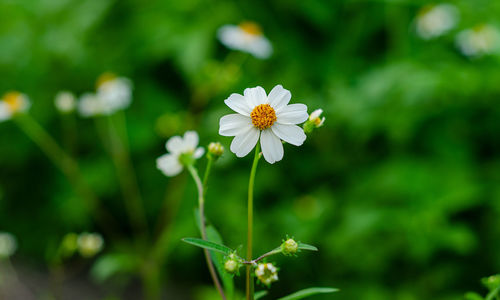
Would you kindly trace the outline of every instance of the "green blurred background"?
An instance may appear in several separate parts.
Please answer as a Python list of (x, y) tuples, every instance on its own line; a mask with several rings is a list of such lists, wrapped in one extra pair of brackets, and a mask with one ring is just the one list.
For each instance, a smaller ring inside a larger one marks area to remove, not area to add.
[[(261, 85), (268, 91), (278, 83), (292, 92), (292, 102), (306, 103), (310, 111), (322, 107), (327, 120), (324, 127), (314, 132), (300, 149), (286, 144), (284, 160), (274, 165), (261, 163), (256, 178), (256, 254), (277, 247), (286, 234), (321, 248), (319, 253), (303, 253), (296, 259), (276, 257), (280, 270), (280, 281), (272, 286), (268, 300), (311, 286), (334, 286), (342, 292), (314, 299), (364, 299), (368, 300), (461, 299), (467, 290), (483, 291), (478, 280), (500, 270), (500, 58), (497, 54), (471, 59), (462, 55), (453, 41), (458, 31), (483, 23), (500, 26), (500, 2), (495, 0), (453, 1), (461, 15), (458, 26), (444, 36), (429, 41), (420, 39), (413, 28), (416, 15), (428, 1), (404, 0), (270, 0), (248, 1), (187, 0), (144, 1), (140, 0), (0, 0), (0, 93), (14, 89), (26, 93), (32, 100), (31, 114), (59, 141), (64, 137), (64, 124), (53, 104), (55, 93), (63, 89), (80, 94), (94, 89), (96, 77), (107, 70), (130, 78), (134, 84), (134, 101), (126, 113), (132, 157), (143, 197), (151, 233), (147, 240), (154, 241), (162, 222), (171, 222), (172, 232), (164, 250), (167, 257), (160, 266), (164, 299), (216, 299), (201, 250), (180, 242), (181, 237), (198, 236), (193, 213), (196, 202), (196, 189), (186, 174), (167, 179), (156, 168), (155, 159), (165, 152), (165, 139), (191, 129), (199, 131), (202, 145), (221, 140), (228, 150), (231, 139), (218, 136), (218, 119), (231, 111), (222, 101), (234, 92), (242, 93), (244, 88)], [(0, 123), (0, 230), (16, 234), (20, 245), (12, 264), (20, 270), (20, 281), (49, 276), (49, 255), (67, 232), (103, 231), (57, 169), (12, 122)], [(126, 239), (131, 235), (113, 165), (99, 140), (93, 119), (78, 119), (75, 153), (85, 178), (120, 222), (120, 239), (103, 234), (107, 244), (102, 254), (92, 260), (71, 259), (65, 266), (75, 274), (61, 285), (92, 293), (81, 299), (142, 299), (143, 280), (127, 254), (120, 260)], [(228, 151), (214, 167), (207, 198), (207, 216), (232, 248), (245, 244), (246, 235), (246, 191), (252, 155), (240, 160)], [(268, 61), (226, 49), (216, 38), (217, 29), (224, 24), (237, 24), (247, 19), (259, 23), (275, 49)], [(50, 299), (50, 283), (40, 280), (39, 299)], [(132, 251), (140, 260), (147, 254)], [(202, 170), (206, 160), (197, 163)], [(243, 287), (241, 277), (236, 284)]]

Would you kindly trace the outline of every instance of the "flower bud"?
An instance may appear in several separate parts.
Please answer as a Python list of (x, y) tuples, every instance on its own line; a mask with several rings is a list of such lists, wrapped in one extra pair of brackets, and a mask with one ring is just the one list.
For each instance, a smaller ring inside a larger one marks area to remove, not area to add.
[(73, 255), (78, 248), (78, 235), (75, 233), (69, 233), (64, 236), (64, 237), (61, 243), (60, 249), (62, 257), (69, 257)]
[(208, 146), (208, 155), (215, 159), (218, 159), (224, 152), (224, 148), (221, 143), (217, 142), (211, 142)]
[(282, 245), (281, 244), (282, 253), (287, 256), (291, 256), (296, 254), (298, 250), (298, 243), (293, 239), (289, 238), (285, 241), (284, 241)]
[(241, 266), (241, 262), (239, 258), (238, 258), (236, 254), (232, 253), (227, 258), (224, 264), (224, 267), (227, 273), (228, 272), (230, 274), (237, 274)]
[(262, 283), (267, 286), (270, 286), (270, 284), (276, 281), (278, 281), (278, 273), (277, 275), (278, 269), (271, 263), (261, 263), (259, 264), (258, 264), (255, 270), (255, 274), (258, 280)]
[(309, 116), (308, 120), (305, 122), (303, 127), (305, 132), (308, 133), (312, 132), (314, 129), (322, 127), (324, 123), (325, 119), (325, 117), (321, 117), (323, 110), (321, 109), (316, 109), (316, 110), (312, 112)]
[(68, 91), (61, 91), (56, 95), (55, 100), (55, 106), (59, 112), (64, 113), (69, 113), (74, 111), (76, 107), (77, 102), (74, 94)]
[(101, 235), (96, 233), (83, 233), (79, 235), (77, 242), (78, 244), (78, 249), (81, 255), (88, 258), (92, 257), (101, 251), (104, 245), (104, 241)]

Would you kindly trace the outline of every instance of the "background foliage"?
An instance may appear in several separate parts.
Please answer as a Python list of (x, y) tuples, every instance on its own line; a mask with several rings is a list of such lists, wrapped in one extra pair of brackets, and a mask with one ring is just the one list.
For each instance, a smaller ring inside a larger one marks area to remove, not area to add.
[[(479, 279), (500, 270), (500, 72), (498, 55), (468, 60), (454, 46), (454, 35), (460, 30), (482, 23), (499, 25), (500, 2), (492, 0), (454, 1), (462, 14), (459, 27), (444, 37), (426, 42), (416, 37), (413, 27), (415, 14), (428, 1), (404, 0), (308, 0), (226, 1), (204, 0), (162, 1), (122, 0), (80, 1), (76, 0), (0, 1), (0, 91), (21, 90), (33, 99), (32, 115), (59, 139), (63, 137), (61, 118), (53, 106), (53, 96), (63, 88), (79, 94), (94, 89), (95, 79), (106, 70), (130, 77), (134, 83), (134, 102), (126, 113), (132, 154), (153, 238), (157, 219), (165, 203), (172, 212), (176, 197), (183, 198), (175, 217), (162, 284), (166, 288), (181, 287), (179, 297), (209, 297), (204, 288), (210, 284), (201, 250), (179, 242), (181, 237), (197, 235), (193, 214), (195, 199), (194, 186), (185, 175), (167, 180), (155, 167), (155, 159), (164, 152), (166, 138), (192, 128), (200, 132), (202, 145), (218, 139), (229, 149), (230, 139), (218, 136), (218, 119), (229, 111), (222, 101), (230, 94), (259, 84), (268, 91), (277, 83), (292, 91), (293, 101), (306, 103), (311, 110), (322, 107), (327, 118), (326, 126), (309, 137), (304, 147), (285, 146), (285, 160), (272, 166), (262, 162), (256, 180), (257, 254), (278, 245), (286, 234), (319, 247), (319, 254), (304, 253), (298, 260), (275, 258), (281, 266), (280, 280), (271, 290), (271, 299), (312, 285), (338, 287), (342, 292), (316, 299), (460, 299), (467, 290), (481, 290)], [(12, 122), (0, 124), (0, 229), (14, 233), (20, 241), (16, 260), (44, 273), (47, 252), (68, 232), (100, 231), (65, 179)], [(252, 155), (240, 160), (228, 151), (215, 168), (209, 187), (207, 214), (232, 248), (244, 244), (246, 189)], [(103, 151), (92, 120), (79, 118), (76, 154), (87, 180), (105, 201), (105, 206), (120, 219), (123, 233), (130, 234), (112, 163)], [(228, 51), (215, 39), (218, 26), (238, 22), (250, 19), (260, 23), (276, 52), (268, 61)], [(118, 295), (138, 277), (131, 273), (108, 278), (100, 285), (104, 292)], [(107, 247), (103, 255), (112, 254), (118, 243), (105, 236)], [(164, 201), (166, 189), (172, 196)]]

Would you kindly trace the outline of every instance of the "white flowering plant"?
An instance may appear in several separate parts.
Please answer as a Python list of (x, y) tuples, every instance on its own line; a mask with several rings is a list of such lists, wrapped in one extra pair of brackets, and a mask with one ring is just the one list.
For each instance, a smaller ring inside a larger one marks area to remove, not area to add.
[[(177, 175), (184, 167), (188, 170), (196, 184), (198, 192), (197, 220), (202, 238), (183, 238), (184, 242), (203, 248), (208, 268), (214, 284), (222, 300), (235, 299), (233, 276), (239, 276), (241, 268), (245, 267), (246, 287), (245, 293), (247, 300), (259, 299), (267, 294), (265, 290), (255, 293), (255, 281), (268, 288), (279, 279), (278, 268), (274, 263), (265, 261), (274, 255), (296, 256), (301, 251), (319, 251), (316, 247), (305, 243), (299, 242), (287, 236), (280, 245), (257, 257), (253, 256), (254, 187), (258, 163), (262, 158), (271, 165), (284, 159), (284, 147), (288, 144), (300, 147), (306, 139), (306, 134), (323, 125), (325, 118), (321, 118), (322, 109), (315, 110), (310, 116), (307, 112), (307, 106), (299, 103), (290, 104), (291, 92), (277, 84), (268, 95), (262, 87), (246, 88), (242, 95), (233, 93), (223, 102), (236, 113), (223, 116), (220, 120), (219, 135), (234, 137), (229, 148), (237, 157), (244, 157), (254, 149), (255, 153), (251, 168), (248, 189), (247, 232), (247, 244), (246, 255), (240, 254), (239, 251), (223, 244), (220, 236), (213, 225), (207, 225), (205, 213), (205, 200), (207, 183), (213, 162), (223, 153), (223, 146), (214, 142), (209, 145), (207, 158), (208, 162), (202, 181), (195, 166), (196, 160), (201, 158), (204, 152), (202, 148), (198, 148), (199, 136), (193, 131), (186, 132), (183, 138), (176, 136), (167, 141), (166, 148), (170, 152), (157, 159), (157, 167), (167, 176)], [(320, 293), (331, 293), (338, 290), (334, 288), (315, 287), (306, 289), (280, 299), (300, 299)]]

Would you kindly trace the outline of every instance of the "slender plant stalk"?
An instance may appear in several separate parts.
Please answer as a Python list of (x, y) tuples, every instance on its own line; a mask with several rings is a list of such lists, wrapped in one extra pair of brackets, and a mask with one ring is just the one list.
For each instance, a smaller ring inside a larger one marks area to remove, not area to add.
[(130, 220), (133, 229), (137, 237), (145, 236), (143, 234), (148, 232), (146, 217), (142, 202), (142, 198), (138, 186), (137, 181), (129, 153), (125, 127), (122, 113), (117, 113), (117, 118), (120, 128), (117, 127), (116, 123), (111, 117), (108, 117), (105, 124), (99, 123), (103, 120), (95, 120), (99, 134), (111, 156), (115, 167), (118, 179), (122, 192), (126, 210)]
[[(198, 190), (199, 214), (201, 231), (202, 239), (207, 240), (207, 236), (206, 232), (204, 210), (204, 189), (203, 184), (200, 178), (196, 169), (192, 165), (187, 167), (196, 184)], [(210, 252), (206, 249), (204, 249), (205, 256), (209, 270), (210, 274), (217, 289), (223, 300), (227, 299), (224, 292), (221, 284), (218, 278), (213, 264), (210, 256)]]
[(214, 159), (210, 156), (208, 156), (207, 159), (208, 160), (204, 175), (203, 179), (204, 197), (206, 196), (208, 179), (211, 169), (213, 162)]
[(492, 300), (496, 298), (497, 299), (499, 298), (500, 294), (500, 286), (498, 287), (489, 293), (485, 299), (486, 300)]
[[(252, 261), (253, 237), (253, 198), (254, 184), (256, 172), (257, 167), (260, 156), (260, 145), (258, 142), (255, 150), (255, 154), (252, 166), (249, 180), (248, 193), (248, 215), (247, 238), (247, 261)], [(246, 300), (254, 300), (254, 281), (251, 275), (252, 265), (246, 265)]]
[(114, 231), (110, 229), (110, 224), (114, 224), (112, 216), (106, 212), (99, 204), (99, 200), (82, 178), (76, 161), (68, 155), (48, 133), (47, 133), (29, 114), (16, 116), (14, 119), (17, 124), (32, 141), (37, 145), (62, 173), (66, 176), (76, 192), (82, 197), (100, 225), (109, 234), (114, 234)]

